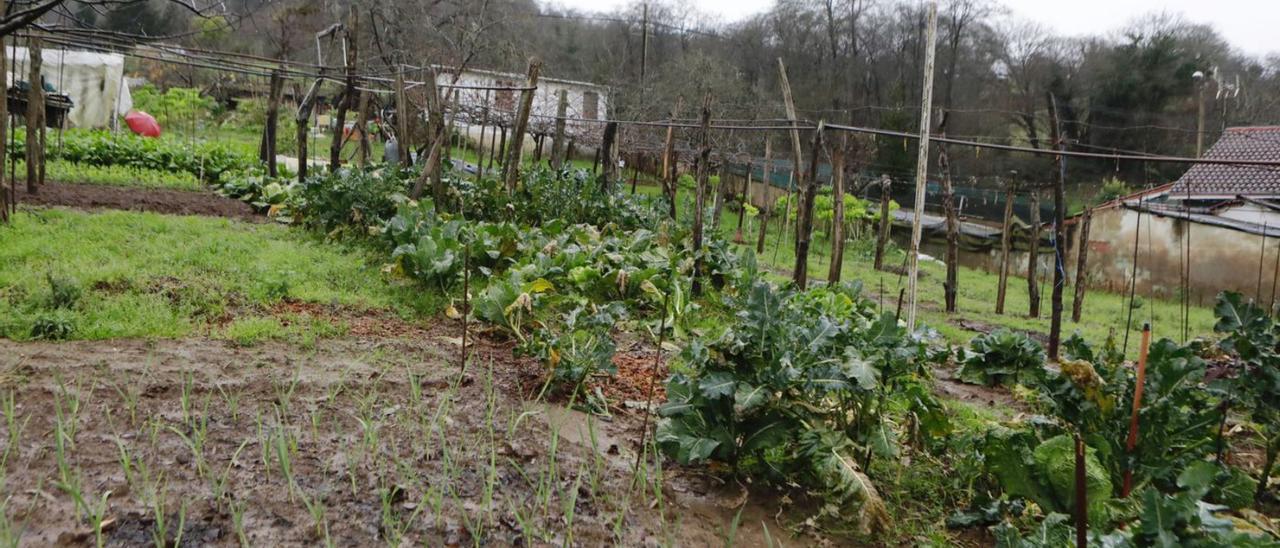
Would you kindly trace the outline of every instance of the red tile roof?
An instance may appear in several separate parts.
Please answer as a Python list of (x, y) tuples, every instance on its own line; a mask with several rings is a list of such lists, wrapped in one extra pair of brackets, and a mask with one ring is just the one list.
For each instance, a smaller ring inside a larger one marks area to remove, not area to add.
[[(1254, 197), (1280, 197), (1280, 169), (1262, 166), (1242, 166), (1195, 164), (1169, 190), (1169, 198), (1175, 200), (1190, 195), (1193, 199), (1216, 198), (1233, 198), (1238, 195)], [(1211, 159), (1280, 161), (1280, 126), (1229, 127), (1217, 142), (1203, 156)]]

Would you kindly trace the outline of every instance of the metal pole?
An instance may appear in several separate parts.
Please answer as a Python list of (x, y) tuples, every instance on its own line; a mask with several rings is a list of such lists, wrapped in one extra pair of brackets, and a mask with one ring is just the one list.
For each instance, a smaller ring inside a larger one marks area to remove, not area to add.
[(928, 162), (930, 122), (934, 68), (936, 48), (937, 18), (937, 2), (930, 2), (927, 9), (928, 17), (926, 52), (921, 107), (921, 114), (916, 179), (916, 186), (911, 244), (909, 252), (908, 283), (907, 289), (909, 302), (906, 327), (909, 332), (914, 331), (916, 324), (918, 269), (918, 257), (922, 232), (922, 219), (924, 207)]

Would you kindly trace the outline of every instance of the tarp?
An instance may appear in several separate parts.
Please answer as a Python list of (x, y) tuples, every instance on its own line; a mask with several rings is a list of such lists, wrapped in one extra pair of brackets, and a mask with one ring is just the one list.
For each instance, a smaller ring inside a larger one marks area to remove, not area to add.
[[(44, 48), (42, 52), (42, 73), (45, 83), (54, 87), (60, 93), (68, 95), (74, 103), (68, 117), (68, 127), (103, 128), (111, 126), (118, 118), (133, 108), (132, 99), (124, 79), (124, 59), (123, 55), (71, 50)], [(28, 50), (24, 47), (8, 47), (6, 53), (9, 57), (8, 85), (28, 79), (30, 70)]]

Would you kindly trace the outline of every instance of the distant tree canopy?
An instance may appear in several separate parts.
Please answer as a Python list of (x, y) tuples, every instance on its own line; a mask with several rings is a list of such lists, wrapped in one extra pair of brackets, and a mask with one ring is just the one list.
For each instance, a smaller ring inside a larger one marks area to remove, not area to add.
[[(543, 58), (545, 76), (594, 81), (613, 86), (611, 110), (633, 119), (664, 119), (682, 95), (685, 118), (694, 118), (703, 93), (713, 93), (715, 118), (764, 119), (782, 117), (776, 58), (785, 60), (801, 118), (913, 131), (918, 128), (926, 14), (916, 0), (777, 0), (770, 9), (740, 22), (726, 25), (698, 12), (694, 0), (647, 1), (648, 45), (644, 48), (645, 1), (637, 0), (614, 12), (589, 14), (548, 7), (532, 0), (369, 0), (365, 1), (237, 0), (228, 2), (226, 20), (235, 30), (220, 33), (162, 0), (123, 4), (93, 18), (96, 27), (153, 35), (184, 31), (201, 46), (316, 62), (315, 33), (347, 18), (353, 4), (360, 20), (358, 37), (362, 69), (387, 74), (398, 63), (463, 65), (522, 73), (530, 55)], [(1106, 35), (1068, 38), (1012, 16), (996, 0), (943, 0), (940, 4), (934, 109), (947, 110), (946, 134), (974, 140), (1049, 148), (1050, 96), (1056, 104), (1069, 149), (1194, 155), (1199, 97), (1204, 96), (1206, 147), (1226, 126), (1280, 123), (1280, 58), (1259, 59), (1239, 53), (1212, 28), (1164, 15), (1148, 15)], [(950, 154), (953, 174), (983, 182), (1015, 172), (1029, 182), (1047, 182), (1051, 162), (1047, 158), (955, 147)], [(1071, 160), (1069, 179), (1099, 183), (1104, 176), (1117, 176), (1138, 186), (1163, 182), (1179, 175), (1184, 167), (1131, 162)], [(869, 176), (910, 177), (915, 154), (898, 139), (880, 139), (862, 170)], [(715, 136), (717, 146), (763, 154), (764, 136), (740, 132)], [(662, 140), (661, 130), (624, 128), (624, 143)], [(325, 62), (335, 64), (341, 53), (326, 41)], [(774, 146), (775, 157), (785, 157), (789, 147)]]

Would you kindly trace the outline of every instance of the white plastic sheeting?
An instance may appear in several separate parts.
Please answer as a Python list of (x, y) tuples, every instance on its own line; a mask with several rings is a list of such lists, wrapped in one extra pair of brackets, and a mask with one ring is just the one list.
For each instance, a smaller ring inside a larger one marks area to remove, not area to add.
[[(132, 109), (132, 99), (124, 78), (124, 57), (120, 55), (71, 50), (45, 48), (41, 50), (42, 62), (42, 74), (45, 82), (57, 89), (57, 93), (68, 95), (74, 103), (68, 117), (68, 127), (105, 128), (115, 123), (118, 117)], [(28, 49), (24, 47), (8, 47), (6, 53), (9, 57), (8, 85), (28, 79), (30, 70)]]

